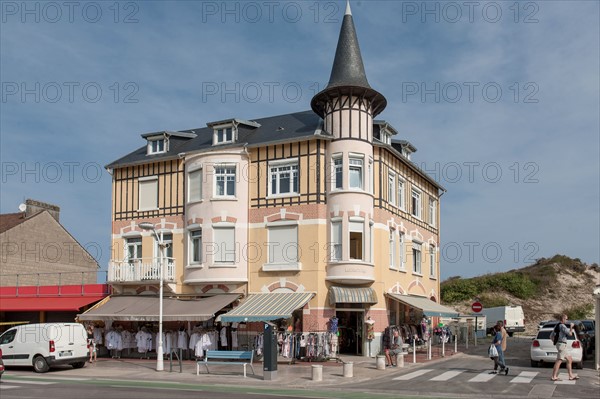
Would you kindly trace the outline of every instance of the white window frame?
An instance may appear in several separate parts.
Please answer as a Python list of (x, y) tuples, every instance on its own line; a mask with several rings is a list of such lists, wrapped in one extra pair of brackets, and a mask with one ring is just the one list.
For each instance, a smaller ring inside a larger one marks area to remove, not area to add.
[[(292, 196), (299, 195), (300, 187), (300, 179), (299, 162), (297, 158), (296, 158), (279, 161), (275, 161), (269, 162), (269, 170), (268, 197)], [(290, 192), (281, 192), (280, 186), (281, 182), (280, 177), (288, 172), (290, 176)], [(274, 175), (277, 176), (275, 187), (276, 192), (273, 194), (273, 179)], [(280, 170), (283, 168), (289, 168), (289, 170)]]
[[(343, 256), (343, 226), (341, 218), (340, 220), (331, 220), (331, 261), (341, 261)], [(336, 229), (338, 233), (336, 237), (336, 235)]]
[(421, 219), (422, 215), (422, 192), (416, 188), (412, 188), (411, 191), (411, 205), (410, 203), (411, 208), (410, 211), (413, 216), (419, 219)]
[[(358, 220), (350, 219), (349, 224), (348, 233), (349, 231), (348, 237), (349, 259), (356, 261), (365, 261), (365, 225), (364, 220)], [(361, 233), (361, 258), (352, 258), (351, 255), (352, 249), (351, 245), (352, 237), (352, 233)], [(358, 229), (353, 229), (354, 224), (361, 224), (362, 228), (359, 232)]]
[(389, 256), (390, 254), (389, 263), (389, 268), (393, 270), (397, 270), (396, 253), (396, 232), (395, 230), (390, 228), (389, 233)]
[[(152, 176), (150, 177), (142, 177), (138, 179), (138, 211), (145, 211), (154, 210), (158, 209), (158, 195), (159, 191), (158, 178), (157, 176)], [(143, 198), (149, 194), (142, 195), (142, 190), (146, 191), (150, 189), (147, 187), (143, 190), (142, 186), (149, 186), (151, 183), (155, 188), (155, 192), (153, 193), (154, 199), (152, 206), (147, 206), (143, 207)]]
[(396, 204), (395, 198), (396, 196), (396, 175), (394, 172), (390, 171), (389, 173), (388, 171), (388, 199), (389, 203), (395, 206)]
[(416, 242), (413, 241), (412, 251), (413, 255), (413, 274), (422, 275), (422, 243)]
[[(263, 271), (296, 271), (301, 269), (299, 254), (298, 234), (299, 230), (298, 224), (294, 222), (277, 222), (267, 225), (268, 240), (267, 245), (267, 263), (263, 265)], [(289, 241), (281, 245), (275, 245), (273, 243), (282, 244), (280, 239), (274, 238), (283, 236), (285, 233), (281, 230), (288, 230), (286, 234), (294, 236), (293, 245), (289, 245), (293, 242)], [(288, 258), (291, 248), (295, 248), (295, 257), (292, 251), (292, 258)]]
[[(195, 228), (188, 231), (189, 264), (203, 264), (202, 236), (202, 228)], [(194, 259), (195, 251), (196, 247), (198, 252), (198, 260)], [(198, 244), (195, 244), (194, 240), (198, 240)], [(199, 232), (199, 236), (197, 235)]]
[[(342, 154), (334, 154), (332, 157), (332, 190), (339, 190), (343, 189), (343, 185), (344, 165), (343, 158)], [(340, 172), (339, 181), (338, 178), (338, 170)]]
[(430, 271), (430, 277), (435, 278), (437, 277), (436, 269), (436, 248), (434, 245), (430, 245), (429, 247), (429, 251)]
[[(226, 224), (228, 225), (213, 225), (213, 243), (215, 246), (216, 253), (213, 251), (213, 265), (218, 266), (230, 266), (235, 265), (236, 261), (237, 252), (235, 236), (236, 236), (235, 225), (231, 224), (232, 225)], [(225, 231), (225, 230), (233, 232), (233, 242), (231, 243), (233, 247), (233, 253), (226, 242), (217, 241), (217, 231)]]
[[(173, 235), (171, 231), (166, 231), (160, 232), (156, 232), (160, 238), (165, 246), (164, 254), (165, 258), (173, 258)], [(153, 246), (154, 252), (154, 258), (158, 261), (160, 261), (160, 251), (158, 242), (154, 236), (154, 242)]]
[[(213, 194), (215, 198), (236, 198), (237, 186), (237, 164), (218, 164), (214, 166), (214, 192)], [(224, 178), (223, 194), (218, 194), (218, 188), (219, 176)], [(227, 187), (229, 182), (231, 182), (230, 177), (233, 177), (232, 183), (233, 185), (233, 194), (227, 194)], [(226, 173), (218, 173), (219, 169), (224, 169)], [(233, 173), (226, 170), (233, 169)]]
[[(350, 189), (364, 190), (364, 156), (349, 155), (348, 169), (349, 173), (348, 178), (348, 184)], [(359, 186), (352, 186), (352, 170), (358, 170), (359, 174), (360, 182)]]
[(436, 215), (437, 207), (436, 200), (430, 197), (429, 200), (429, 221), (428, 221), (430, 225), (435, 227), (436, 225)]
[[(159, 137), (155, 138), (149, 138), (147, 141), (147, 155), (151, 155), (164, 153), (168, 151), (168, 145), (169, 143), (166, 137)], [(160, 148), (159, 143), (162, 142), (162, 148)]]
[[(220, 126), (215, 126), (213, 136), (213, 145), (218, 145), (232, 143), (236, 142), (236, 128), (232, 125), (222, 125)], [(230, 132), (231, 136), (229, 139), (226, 135), (228, 129)]]
[[(202, 200), (203, 186), (202, 187), (203, 181), (203, 174), (202, 168), (196, 168), (188, 171), (188, 202), (197, 202)], [(198, 184), (197, 189), (197, 197), (193, 197), (194, 192), (193, 194), (192, 190), (193, 186), (193, 182), (196, 178)]]
[[(132, 237), (127, 237), (125, 240), (125, 245), (126, 249), (125, 258), (129, 263), (135, 263), (141, 261), (142, 257), (142, 251), (143, 247), (142, 236), (134, 236)], [(134, 256), (130, 258), (130, 248), (133, 248)]]
[(398, 237), (399, 235), (398, 243), (399, 241), (399, 270), (401, 271), (405, 271), (405, 263), (406, 265), (405, 258), (406, 249), (405, 246), (404, 233), (400, 232), (399, 231)]
[(405, 193), (406, 181), (399, 176), (398, 177), (398, 181), (397, 185), (398, 197), (397, 205), (399, 209), (404, 210), (405, 210)]

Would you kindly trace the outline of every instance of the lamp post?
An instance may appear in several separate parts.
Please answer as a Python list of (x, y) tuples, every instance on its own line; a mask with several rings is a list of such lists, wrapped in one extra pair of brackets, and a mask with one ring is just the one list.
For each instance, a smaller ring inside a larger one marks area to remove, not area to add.
[(148, 230), (152, 231), (157, 240), (159, 247), (160, 258), (159, 261), (159, 270), (160, 274), (159, 279), (159, 327), (157, 349), (157, 356), (156, 371), (164, 371), (163, 352), (163, 331), (162, 327), (163, 321), (163, 284), (164, 262), (164, 250), (165, 246), (163, 241), (156, 231), (154, 224), (147, 222), (143, 222), (138, 224), (139, 227), (144, 230)]

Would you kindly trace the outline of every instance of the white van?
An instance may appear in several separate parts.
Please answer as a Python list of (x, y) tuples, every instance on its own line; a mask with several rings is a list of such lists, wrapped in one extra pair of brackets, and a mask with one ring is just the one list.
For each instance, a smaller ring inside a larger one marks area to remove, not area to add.
[(481, 314), (486, 316), (486, 332), (489, 334), (498, 321), (503, 321), (508, 335), (512, 337), (515, 332), (521, 332), (525, 331), (524, 320), (524, 313), (521, 306), (499, 306), (501, 307), (485, 308), (481, 311)]
[(57, 365), (68, 364), (76, 368), (84, 367), (89, 356), (89, 351), (87, 347), (87, 334), (83, 325), (78, 323), (44, 323), (42, 324), (26, 324), (13, 327), (0, 335), (0, 347), (5, 366), (32, 366), (36, 372), (41, 373), (48, 371), (51, 366)]

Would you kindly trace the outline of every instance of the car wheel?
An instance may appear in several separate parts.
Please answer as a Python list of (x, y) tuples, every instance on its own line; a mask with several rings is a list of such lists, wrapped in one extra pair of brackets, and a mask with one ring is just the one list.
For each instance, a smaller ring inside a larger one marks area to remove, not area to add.
[(42, 356), (37, 356), (33, 359), (33, 363), (34, 371), (38, 373), (44, 373), (48, 371), (49, 367), (44, 357)]
[(539, 362), (537, 361), (531, 360), (531, 367), (539, 367)]
[(77, 369), (82, 368), (85, 366), (85, 362), (79, 362), (71, 364), (73, 368)]

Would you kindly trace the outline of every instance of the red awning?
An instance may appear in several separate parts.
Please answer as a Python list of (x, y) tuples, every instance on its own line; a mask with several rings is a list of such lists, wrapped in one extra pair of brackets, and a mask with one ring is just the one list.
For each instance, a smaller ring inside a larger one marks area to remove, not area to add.
[(7, 298), (0, 298), (0, 311), (6, 312), (27, 311), (78, 311), (85, 306), (96, 302), (102, 300), (105, 296), (80, 296), (76, 297), (29, 297)]

